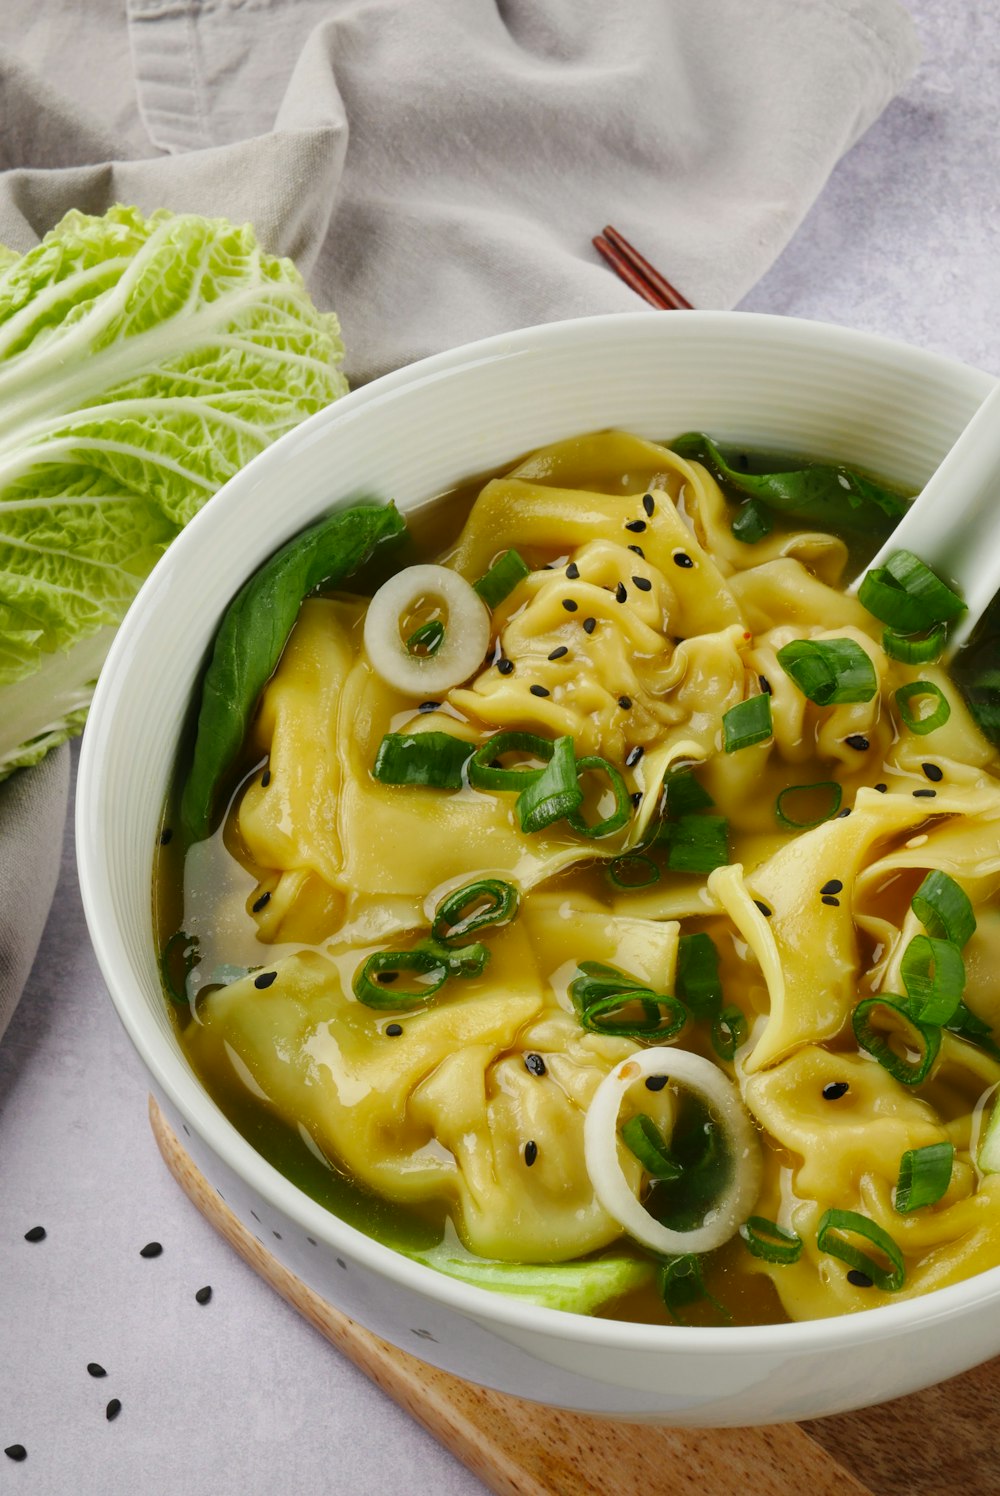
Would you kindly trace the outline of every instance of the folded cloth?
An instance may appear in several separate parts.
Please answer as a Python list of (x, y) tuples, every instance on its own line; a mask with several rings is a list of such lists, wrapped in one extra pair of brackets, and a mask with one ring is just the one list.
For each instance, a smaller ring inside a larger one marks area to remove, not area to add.
[[(642, 306), (595, 254), (590, 237), (610, 220), (698, 307), (732, 307), (787, 243), (834, 166), (906, 81), (919, 56), (912, 23), (896, 0), (503, 0), (128, 0), (126, 15), (118, 0), (5, 0), (0, 12), (0, 74), (5, 126), (0, 146), (0, 241), (24, 251), (72, 207), (98, 214), (117, 201), (252, 221), (268, 250), (294, 256), (319, 303), (339, 311), (353, 383), (460, 342), (538, 322)], [(50, 786), (51, 770), (31, 771), (32, 785)], [(0, 840), (7, 841), (6, 807), (0, 807)], [(0, 926), (11, 927), (8, 899)], [(56, 855), (38, 842), (35, 856)]]

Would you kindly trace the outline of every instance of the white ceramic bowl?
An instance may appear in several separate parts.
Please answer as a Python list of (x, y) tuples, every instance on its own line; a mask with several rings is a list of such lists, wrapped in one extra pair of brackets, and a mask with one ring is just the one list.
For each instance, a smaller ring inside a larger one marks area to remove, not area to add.
[(994, 382), (988, 376), (928, 353), (836, 327), (753, 315), (689, 312), (592, 318), (526, 330), (437, 356), (352, 393), (277, 443), (232, 479), (171, 547), (128, 614), (100, 680), (83, 746), (77, 803), (80, 878), (93, 944), (118, 1012), (148, 1070), (157, 1096), (201, 1171), (252, 1233), (326, 1299), (389, 1341), (463, 1377), (539, 1401), (613, 1416), (688, 1424), (754, 1424), (815, 1417), (894, 1397), (962, 1371), (1000, 1351), (1000, 1268), (917, 1300), (820, 1322), (709, 1329), (637, 1325), (537, 1309), (437, 1274), (370, 1240), (316, 1204), (264, 1161), (226, 1119), (189, 1070), (167, 1019), (152, 938), (150, 884), (154, 845), (181, 719), (222, 609), (244, 579), (279, 545), (331, 506), (369, 496), (394, 497), (403, 510), (553, 440), (613, 425), (660, 439), (694, 428), (743, 443), (853, 462), (916, 489), (925, 481)]

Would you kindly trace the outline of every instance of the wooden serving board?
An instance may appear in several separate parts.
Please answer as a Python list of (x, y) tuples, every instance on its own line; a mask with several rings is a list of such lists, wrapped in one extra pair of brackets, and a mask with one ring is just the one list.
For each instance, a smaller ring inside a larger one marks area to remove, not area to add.
[(178, 1183), (209, 1222), (282, 1297), (499, 1496), (757, 1496), (942, 1496), (959, 1490), (963, 1496), (997, 1496), (1000, 1491), (1000, 1358), (931, 1389), (879, 1407), (798, 1425), (727, 1429), (682, 1429), (617, 1423), (541, 1406), (472, 1385), (424, 1363), (381, 1340), (328, 1304), (276, 1261), (243, 1226), (196, 1169), (151, 1097), (150, 1122), (161, 1154)]

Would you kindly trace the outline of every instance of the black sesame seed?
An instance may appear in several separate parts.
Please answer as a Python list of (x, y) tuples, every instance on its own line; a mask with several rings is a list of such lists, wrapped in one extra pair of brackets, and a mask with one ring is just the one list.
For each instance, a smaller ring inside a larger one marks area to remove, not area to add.
[(772, 695), (772, 688), (770, 683), (764, 675), (760, 675), (758, 679), (760, 690), (762, 694), (768, 695)]
[(825, 905), (836, 907), (840, 907), (840, 900), (834, 895), (825, 894), (821, 896), (821, 902)]
[(167, 827), (162, 830), (159, 840), (161, 846), (165, 846), (168, 845), (172, 838), (173, 833), (172, 828)]
[(163, 1251), (162, 1245), (157, 1241), (151, 1241), (144, 1246), (140, 1251), (140, 1256), (146, 1259), (151, 1259), (159, 1257)]
[(252, 903), (252, 912), (257, 913), (262, 911), (271, 900), (271, 891), (265, 891)]
[(269, 768), (262, 773), (260, 784), (265, 788), (269, 785), (271, 778), (271, 772)]
[(643, 796), (643, 792), (637, 790), (631, 794), (630, 799), (634, 808), (638, 808), (641, 803)]
[(763, 916), (767, 918), (771, 917), (773, 911), (771, 909), (767, 904), (760, 900), (755, 899), (754, 902), (756, 906)]
[(4, 1452), (9, 1459), (16, 1462), (23, 1462), (27, 1456), (27, 1450), (22, 1444), (13, 1444), (6, 1447)]
[(847, 1280), (855, 1286), (862, 1288), (871, 1288), (873, 1285), (873, 1280), (869, 1275), (858, 1269), (850, 1269), (847, 1273)]
[(568, 652), (568, 646), (559, 646), (552, 650), (547, 657), (550, 662), (564, 657)]
[(624, 584), (620, 582), (616, 585), (615, 596), (618, 603), (624, 603), (627, 599), (627, 590)]
[(645, 1085), (647, 1089), (654, 1092), (662, 1090), (666, 1085), (669, 1078), (665, 1075), (653, 1075), (646, 1078)]
[(673, 558), (674, 564), (684, 569), (688, 569), (693, 568), (694, 562), (688, 554), (682, 551), (674, 553)]
[(110, 1422), (115, 1420), (121, 1411), (122, 1405), (120, 1399), (114, 1398), (107, 1403), (105, 1418)]
[(545, 698), (550, 695), (549, 689), (539, 684), (532, 684), (530, 687), (530, 692), (537, 697)]
[(839, 812), (837, 818), (844, 818), (848, 817), (851, 813), (851, 807), (846, 807)]
[(625, 759), (625, 767), (632, 768), (640, 761), (643, 756), (644, 750), (641, 745), (635, 745), (629, 752)]
[(849, 1085), (847, 1082), (840, 1081), (829, 1083), (822, 1088), (822, 1098), (830, 1101), (839, 1099), (849, 1091)]
[(932, 789), (928, 789), (919, 789), (912, 792), (914, 798), (931, 798), (936, 797), (936, 791)]
[(524, 1159), (526, 1166), (531, 1167), (535, 1163), (538, 1153), (537, 1143), (532, 1140), (526, 1143), (524, 1149)]
[(636, 588), (644, 592), (649, 592), (652, 587), (652, 582), (647, 578), (641, 576), (633, 575), (631, 579)]
[(403, 1031), (402, 1025), (397, 1022), (394, 1022), (387, 1025), (385, 1032), (388, 1036), (396, 1037), (401, 1035)]
[(923, 772), (928, 779), (934, 782), (940, 782), (943, 778), (943, 771), (938, 765), (926, 762), (921, 765)]
[(870, 747), (870, 741), (864, 734), (853, 734), (848, 736), (844, 740), (847, 746), (859, 752), (867, 751)]
[(877, 792), (882, 793), (886, 793), (888, 787), (886, 783), (877, 783), (874, 787)]
[(821, 894), (839, 894), (843, 889), (843, 882), (835, 878), (827, 881), (820, 890)]
[(29, 1229), (24, 1235), (24, 1239), (30, 1243), (36, 1243), (45, 1239), (47, 1234), (45, 1228), (39, 1225)]
[(651, 494), (645, 494), (642, 501), (644, 510), (647, 516), (651, 517), (655, 510), (655, 503)]
[(593, 633), (596, 627), (596, 618), (592, 617), (589, 617), (583, 621), (583, 630), (589, 635)]
[(532, 1052), (525, 1055), (524, 1059), (525, 1067), (529, 1072), (537, 1077), (545, 1076), (546, 1072), (546, 1066), (543, 1058), (539, 1053)]
[(94, 1378), (102, 1378), (107, 1375), (106, 1370), (98, 1363), (92, 1362), (87, 1364), (87, 1370), (90, 1376)]
[(513, 661), (507, 658), (502, 658), (497, 662), (496, 669), (503, 675), (508, 675), (514, 672), (515, 666)]
[(575, 562), (570, 562), (566, 568), (565, 574), (569, 579), (574, 580), (580, 577), (579, 568)]
[(421, 703), (418, 708), (418, 712), (423, 713), (428, 713), (438, 710), (441, 704), (439, 701), (428, 700)]
[(267, 971), (259, 974), (254, 978), (254, 986), (258, 989), (265, 989), (271, 986), (276, 979), (277, 973), (274, 971)]
[(204, 1305), (208, 1303), (212, 1296), (212, 1289), (210, 1285), (206, 1285), (198, 1290), (194, 1296), (196, 1301), (200, 1305)]
[(624, 694), (618, 697), (618, 704), (620, 708), (627, 711), (632, 708), (632, 699), (627, 695)]
[(567, 598), (568, 599), (563, 599), (562, 604), (565, 610), (569, 612), (575, 612), (578, 608), (578, 604), (575, 600)]
[(625, 530), (635, 533), (640, 533), (646, 530), (647, 526), (645, 521), (640, 519), (636, 519), (625, 524)]
[(627, 547), (627, 549), (639, 556), (641, 559), (645, 559), (645, 554), (642, 548), (636, 544), (632, 544)]

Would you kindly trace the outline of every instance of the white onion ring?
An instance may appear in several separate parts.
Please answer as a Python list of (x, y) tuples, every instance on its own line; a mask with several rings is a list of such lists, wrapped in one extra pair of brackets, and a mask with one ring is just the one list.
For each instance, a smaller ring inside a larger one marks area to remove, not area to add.
[[(753, 1126), (735, 1087), (715, 1065), (697, 1054), (662, 1046), (641, 1050), (620, 1063), (601, 1081), (587, 1111), (584, 1128), (585, 1162), (598, 1201), (631, 1237), (655, 1251), (670, 1255), (713, 1251), (732, 1237), (750, 1211), (759, 1191), (762, 1169), (760, 1152)], [(701, 1227), (677, 1232), (659, 1223), (645, 1210), (629, 1186), (620, 1164), (617, 1124), (622, 1098), (635, 1080), (650, 1075), (666, 1075), (699, 1095), (722, 1121), (733, 1166), (733, 1177), (724, 1194), (714, 1203)]]
[[(470, 584), (452, 570), (431, 563), (405, 568), (387, 581), (373, 596), (364, 623), (364, 644), (374, 670), (387, 685), (408, 694), (427, 696), (440, 694), (466, 681), (483, 661), (489, 645), (491, 629), (491, 613)], [(425, 596), (445, 604), (448, 615), (443, 643), (434, 655), (422, 656), (411, 655), (400, 635), (400, 620), (409, 608)]]

